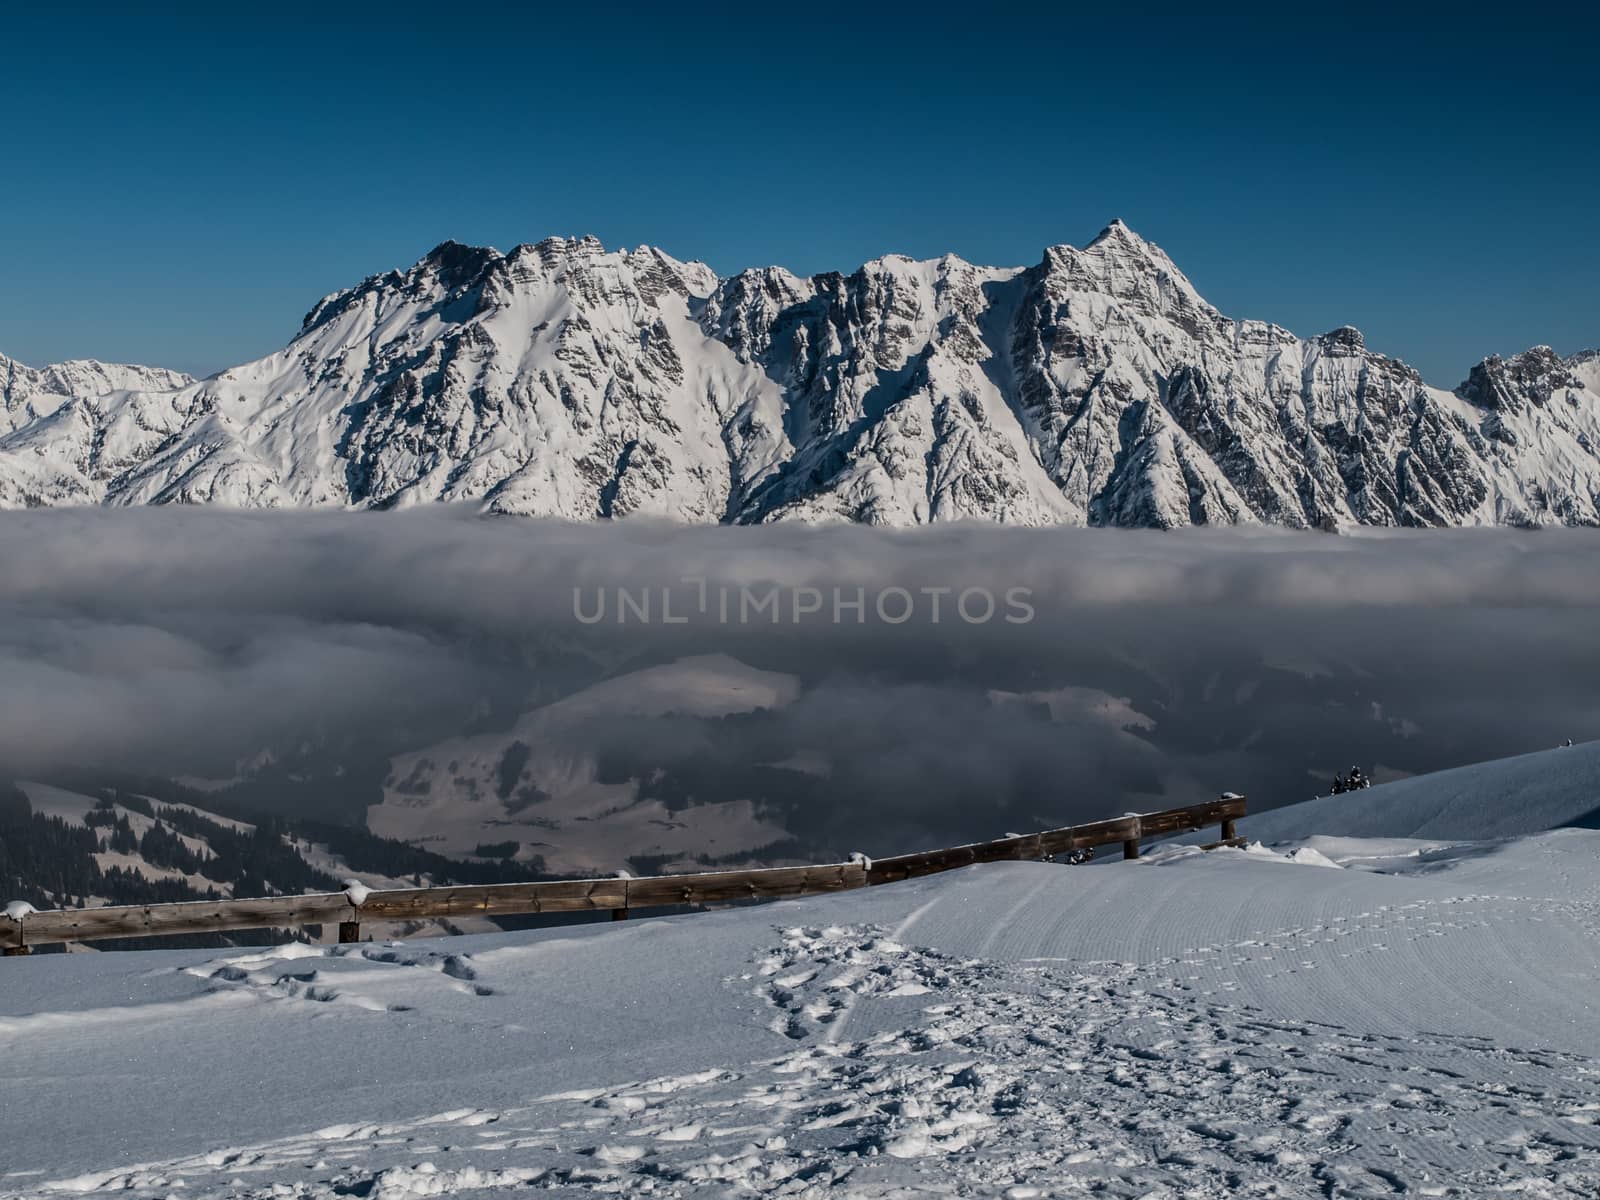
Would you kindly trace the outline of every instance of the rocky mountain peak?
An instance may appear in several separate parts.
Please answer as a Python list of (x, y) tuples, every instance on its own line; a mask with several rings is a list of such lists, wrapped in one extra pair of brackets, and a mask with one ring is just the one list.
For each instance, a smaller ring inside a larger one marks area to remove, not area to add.
[(411, 271), (412, 276), (436, 276), (442, 285), (451, 289), (463, 287), (477, 277), (491, 263), (501, 258), (494, 248), (467, 245), (448, 239), (429, 251)]
[(1092, 249), (1107, 243), (1141, 248), (1148, 247), (1149, 243), (1145, 242), (1122, 218), (1118, 217), (1111, 220), (1087, 245), (1086, 249)]
[(74, 362), (38, 371), (0, 359), (0, 507), (66, 503), (392, 506), (433, 501), (473, 502), (496, 512), (587, 519), (646, 514), (696, 522), (853, 521), (902, 526), (967, 517), (1016, 524), (1090, 523), (1163, 527), (1260, 522), (1326, 530), (1361, 525), (1600, 524), (1600, 357), (1562, 359), (1546, 347), (1480, 363), (1455, 393), (1430, 387), (1406, 364), (1371, 352), (1352, 326), (1305, 339), (1269, 322), (1227, 319), (1208, 303), (1162, 249), (1115, 220), (1083, 249), (1052, 245), (1033, 268), (986, 268), (950, 255), (922, 261), (895, 254), (805, 279), (773, 266), (722, 278), (649, 245), (608, 251), (595, 237), (551, 238), (500, 252), (447, 240), (406, 270), (387, 272), (323, 299), (287, 348), (202, 382), (151, 369)]
[(1065, 244), (1047, 248), (1043, 261), (1036, 270), (1054, 290), (1105, 296), (1131, 306), (1145, 314), (1173, 322), (1193, 337), (1204, 338), (1208, 329), (1221, 325), (1222, 317), (1204, 301), (1187, 277), (1159, 247), (1143, 239), (1124, 223), (1116, 219), (1082, 250)]
[(1464, 398), (1482, 408), (1502, 412), (1521, 412), (1529, 405), (1544, 407), (1559, 389), (1583, 386), (1569, 363), (1547, 346), (1537, 346), (1507, 359), (1492, 355), (1473, 368), (1459, 391)]
[(1322, 335), (1317, 339), (1327, 352), (1334, 355), (1357, 356), (1365, 353), (1365, 344), (1364, 337), (1359, 329), (1346, 324)]

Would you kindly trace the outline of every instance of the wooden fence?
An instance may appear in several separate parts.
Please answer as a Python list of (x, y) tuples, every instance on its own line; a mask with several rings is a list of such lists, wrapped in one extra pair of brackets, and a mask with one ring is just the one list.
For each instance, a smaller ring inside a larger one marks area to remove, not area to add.
[(360, 922), (608, 910), (619, 920), (635, 909), (799, 897), (899, 881), (984, 862), (1045, 859), (1120, 842), (1125, 858), (1138, 858), (1141, 840), (1221, 825), (1221, 840), (1207, 847), (1236, 843), (1233, 823), (1247, 811), (1245, 797), (1228, 796), (1209, 803), (872, 861), (633, 878), (604, 878), (564, 881), (387, 890), (355, 888), (339, 893), (29, 912), (19, 917), (0, 916), (0, 954), (23, 955), (37, 945), (111, 938), (208, 933), (263, 928), (294, 928), (310, 924), (338, 924), (340, 942), (360, 941)]

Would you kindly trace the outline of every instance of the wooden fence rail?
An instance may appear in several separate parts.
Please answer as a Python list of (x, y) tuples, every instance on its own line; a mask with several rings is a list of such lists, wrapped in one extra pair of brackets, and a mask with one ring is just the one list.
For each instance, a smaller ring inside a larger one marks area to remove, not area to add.
[(1246, 812), (1245, 797), (1228, 796), (1209, 803), (872, 861), (661, 876), (386, 890), (353, 889), (338, 893), (30, 912), (15, 918), (0, 915), (0, 954), (21, 955), (38, 945), (119, 937), (137, 937), (338, 924), (340, 941), (359, 941), (361, 921), (399, 921), (449, 917), (608, 911), (620, 919), (634, 909), (798, 897), (899, 881), (984, 862), (1044, 859), (1078, 850), (1121, 843), (1126, 858), (1137, 858), (1141, 839), (1221, 825), (1221, 845), (1234, 840), (1234, 822)]

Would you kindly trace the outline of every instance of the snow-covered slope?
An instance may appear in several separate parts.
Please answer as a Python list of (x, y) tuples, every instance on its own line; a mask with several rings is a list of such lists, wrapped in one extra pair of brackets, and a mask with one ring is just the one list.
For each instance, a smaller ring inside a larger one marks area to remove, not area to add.
[(178, 389), (194, 382), (191, 376), (171, 370), (133, 365), (103, 363), (93, 360), (68, 360), (37, 371), (0, 354), (0, 433), (10, 432), (21, 426), (50, 415), (63, 405), (74, 400), (92, 400), (122, 391), (162, 391)]
[(1592, 351), (1564, 360), (1545, 347), (1479, 364), (1455, 392), (1428, 386), (1404, 363), (1369, 352), (1351, 327), (1307, 339), (1264, 321), (1231, 319), (1210, 306), (1165, 253), (1116, 221), (1083, 249), (1055, 245), (1031, 268), (981, 268), (953, 256), (923, 262), (888, 255), (852, 273), (801, 278), (775, 267), (724, 278), (648, 247), (610, 252), (594, 239), (551, 239), (504, 253), (446, 242), (416, 264), (323, 299), (283, 351), (202, 381), (75, 363), (37, 373), (0, 359), (9, 383), (0, 435), (0, 505), (175, 502), (382, 507), (437, 500), (476, 501), (497, 512), (589, 518), (649, 513), (691, 521), (843, 520), (900, 526), (969, 516), (1016, 524), (1084, 523), (1156, 527), (1262, 521), (1296, 526), (1600, 523), (1600, 360)]
[(841, 1196), (1373, 1197), (1390, 1195), (1592, 1197), (1600, 1186), (1600, 1030), (1594, 1012), (1600, 895), (1592, 870), (1600, 833), (1570, 831), (1528, 839), (1429, 874), (1393, 875), (1300, 866), (1235, 852), (1087, 870), (1047, 864), (1000, 864), (828, 898), (575, 930), (338, 947), (287, 946), (260, 953), (162, 952), (6, 960), (0, 967), (0, 1108), (7, 1116), (0, 1196), (378, 1197), (514, 1195)]
[[(484, 1196), (509, 1193), (840, 1196), (1376, 1197), (1385, 1195), (1591, 1197), (1600, 1191), (1600, 1023), (1595, 1020), (1600, 831), (1570, 828), (1470, 846), (1496, 806), (1542, 805), (1528, 823), (1564, 818), (1560, 801), (1591, 786), (1595, 749), (1576, 747), (1389, 786), (1386, 833), (1405, 829), (1458, 843), (1447, 853), (1394, 856), (1392, 839), (1336, 839), (1359, 870), (1328, 869), (1324, 855), (1174, 848), (1090, 870), (1039, 863), (994, 864), (852, 893), (683, 917), (428, 942), (30, 958), (0, 964), (0, 1108), (6, 1115), (0, 1198), (113, 1194), (134, 1197)], [(1296, 829), (1321, 832), (1306, 804)]]
[(1354, 792), (1328, 796), (1252, 815), (1239, 823), (1239, 833), (1270, 844), (1304, 839), (1319, 835), (1376, 838), (1487, 840), (1540, 832), (1570, 825), (1595, 826), (1600, 820), (1600, 742), (1589, 742), (1412, 777)]
[(129, 438), (129, 426), (142, 426), (142, 413), (162, 410), (161, 395), (194, 384), (192, 377), (167, 369), (74, 360), (35, 370), (0, 355), (0, 507), (22, 507), (91, 502), (104, 494), (96, 482), (130, 467), (152, 443), (149, 436)]

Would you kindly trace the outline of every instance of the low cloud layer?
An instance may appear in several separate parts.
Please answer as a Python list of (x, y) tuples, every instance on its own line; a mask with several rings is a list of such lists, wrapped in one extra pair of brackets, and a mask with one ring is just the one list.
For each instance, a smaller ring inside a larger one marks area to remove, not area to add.
[(720, 718), (592, 712), (567, 730), (613, 776), (647, 778), (673, 804), (746, 797), (766, 803), (809, 844), (882, 850), (1244, 791), (1261, 807), (1307, 798), (1348, 765), (1405, 773), (1600, 736), (1600, 537), (1580, 531), (1477, 531), (1329, 536), (1259, 531), (1159, 533), (1100, 530), (689, 528), (643, 523), (575, 525), (480, 517), (457, 509), (370, 514), (133, 509), (0, 514), (0, 777), (96, 766), (169, 776), (234, 776), (242, 762), (301, 760), (323, 775), (322, 802), (359, 812), (386, 757), (466, 733), (507, 728), (519, 713), (622, 673), (692, 655), (719, 654), (800, 680), (797, 698), (779, 710)]

